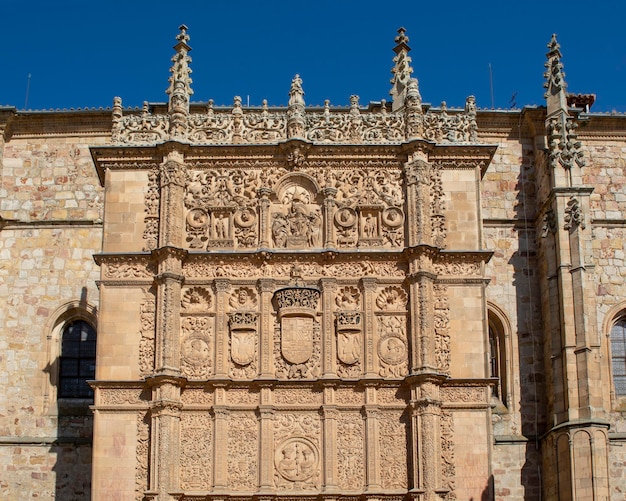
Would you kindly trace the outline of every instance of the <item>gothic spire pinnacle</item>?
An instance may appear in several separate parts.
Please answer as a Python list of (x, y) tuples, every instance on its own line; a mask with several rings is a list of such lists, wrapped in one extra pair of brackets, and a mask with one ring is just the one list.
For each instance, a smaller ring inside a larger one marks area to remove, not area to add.
[(408, 54), (411, 49), (408, 44), (410, 38), (406, 37), (406, 29), (402, 27), (398, 29), (398, 34), (395, 38), (396, 45), (393, 50), (396, 54), (393, 59), (395, 66), (391, 71), (393, 76), (390, 82), (392, 86), (390, 93), (393, 101), (392, 106), (393, 111), (400, 109), (404, 104), (409, 84), (414, 95), (421, 103), (421, 97), (419, 94), (417, 78), (412, 78), (413, 69), (411, 65), (412, 59)]
[(547, 101), (547, 111), (548, 117), (559, 112), (567, 113), (567, 95), (566, 91), (567, 85), (565, 81), (565, 75), (561, 61), (562, 53), (561, 55), (560, 46), (557, 41), (556, 34), (553, 34), (551, 40), (547, 45), (548, 51), (546, 54), (547, 60), (545, 64), (546, 70), (544, 74), (546, 92), (544, 96)]
[(193, 93), (191, 87), (192, 79), (189, 77), (192, 71), (189, 65), (191, 58), (188, 54), (191, 48), (188, 44), (189, 36), (187, 32), (188, 27), (182, 24), (179, 28), (180, 32), (176, 38), (178, 41), (174, 47), (175, 53), (171, 60), (173, 64), (170, 69), (169, 86), (166, 92), (169, 96), (170, 130), (170, 136), (184, 136), (186, 129), (186, 119), (189, 112), (189, 105), (190, 97)]

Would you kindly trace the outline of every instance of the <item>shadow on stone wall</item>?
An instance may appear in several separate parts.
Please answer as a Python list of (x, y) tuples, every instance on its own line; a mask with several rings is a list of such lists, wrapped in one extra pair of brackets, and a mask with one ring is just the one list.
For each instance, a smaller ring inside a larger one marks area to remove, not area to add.
[[(84, 501), (91, 499), (92, 452), (93, 430), (93, 415), (90, 407), (93, 403), (93, 398), (57, 398), (55, 402), (50, 402), (51, 414), (56, 407), (56, 420), (57, 424), (56, 437), (49, 450), (52, 465), (51, 469), (55, 478), (55, 499), (66, 501)], [(54, 394), (58, 394), (58, 387), (60, 363), (60, 357), (56, 357), (44, 370), (49, 378), (50, 382), (57, 390)], [(82, 309), (87, 310), (87, 288), (83, 287), (79, 304)], [(74, 318), (70, 310), (67, 317), (60, 316), (61, 322), (66, 323)]]
[(515, 207), (516, 231), (518, 242), (518, 250), (511, 256), (509, 263), (513, 269), (513, 277), (512, 284), (515, 290), (517, 326), (513, 326), (512, 336), (517, 336), (518, 346), (518, 361), (520, 373), (520, 391), (519, 400), (521, 420), (521, 434), (527, 441), (525, 445), (525, 460), (522, 467), (520, 481), (524, 491), (524, 500), (535, 500), (541, 498), (541, 446), (539, 438), (545, 428), (545, 370), (543, 358), (543, 343), (541, 297), (538, 268), (535, 221), (536, 213), (536, 188), (533, 151), (530, 145), (522, 145), (522, 155), (520, 173), (516, 186), (517, 199)]

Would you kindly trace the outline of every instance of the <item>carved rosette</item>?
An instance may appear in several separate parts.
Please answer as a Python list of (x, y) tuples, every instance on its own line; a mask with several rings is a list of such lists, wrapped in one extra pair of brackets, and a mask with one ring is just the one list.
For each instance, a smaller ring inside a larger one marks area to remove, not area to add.
[(193, 379), (204, 379), (212, 375), (212, 368), (213, 317), (206, 317), (191, 316), (182, 318), (181, 327), (181, 374), (186, 377)]
[(303, 414), (279, 414), (274, 422), (274, 441), (275, 445), (274, 458), (274, 478), (275, 486), (280, 490), (311, 490), (320, 488), (321, 460), (319, 439), (321, 431), (320, 415), (301, 413)]
[(319, 371), (320, 351), (320, 335), (319, 322), (315, 320), (320, 293), (318, 289), (294, 286), (278, 290), (274, 295), (274, 299), (278, 312), (278, 319), (280, 323), (280, 330), (276, 338), (275, 356), (278, 376), (293, 379), (298, 378), (315, 377)]

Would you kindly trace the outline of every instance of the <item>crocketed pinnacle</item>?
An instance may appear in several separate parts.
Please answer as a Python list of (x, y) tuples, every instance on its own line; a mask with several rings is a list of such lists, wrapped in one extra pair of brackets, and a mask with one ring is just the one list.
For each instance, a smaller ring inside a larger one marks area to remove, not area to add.
[(188, 45), (189, 37), (186, 24), (179, 27), (180, 32), (176, 37), (178, 42), (174, 47), (175, 53), (171, 60), (173, 64), (170, 69), (169, 86), (166, 92), (170, 96), (170, 100), (175, 93), (182, 93), (188, 96), (193, 94), (191, 87), (192, 80), (189, 75), (193, 72), (189, 66), (191, 62), (191, 58), (188, 54), (192, 48)]
[(406, 29), (402, 27), (398, 29), (398, 34), (395, 38), (396, 45), (393, 50), (396, 54), (393, 59), (395, 66), (391, 71), (393, 76), (390, 82), (392, 86), (390, 93), (393, 103), (392, 108), (394, 111), (401, 108), (404, 104), (407, 90), (410, 82), (413, 95), (417, 92), (417, 96), (412, 96), (420, 101), (422, 96), (419, 96), (418, 84), (417, 79), (411, 77), (413, 70), (411, 64), (412, 60), (408, 54), (411, 50), (408, 44), (410, 38), (406, 37)]
[(546, 70), (544, 74), (545, 81), (544, 86), (546, 92), (544, 96), (547, 101), (547, 112), (549, 116), (560, 111), (567, 113), (567, 101), (565, 75), (561, 61), (561, 57), (560, 46), (557, 41), (556, 34), (553, 34), (551, 39), (547, 46), (549, 50), (546, 54), (547, 60), (545, 64)]

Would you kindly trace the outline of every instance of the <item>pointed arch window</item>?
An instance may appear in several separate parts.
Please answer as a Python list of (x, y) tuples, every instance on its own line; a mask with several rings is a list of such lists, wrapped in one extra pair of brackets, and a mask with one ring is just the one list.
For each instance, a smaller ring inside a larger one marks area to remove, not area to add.
[(615, 395), (621, 397), (626, 396), (626, 317), (622, 317), (615, 323), (611, 329), (610, 335), (611, 355), (611, 361), (613, 380)]
[(498, 380), (492, 387), (492, 395), (497, 399), (506, 407), (508, 407), (508, 377), (506, 333), (505, 328), (500, 316), (490, 309), (488, 317), (488, 362), (489, 376)]
[(93, 398), (93, 391), (87, 382), (95, 377), (96, 350), (96, 332), (92, 325), (84, 320), (80, 319), (67, 322), (63, 327), (61, 341), (61, 349), (59, 369), (58, 392), (58, 398), (72, 398), (89, 399)]

